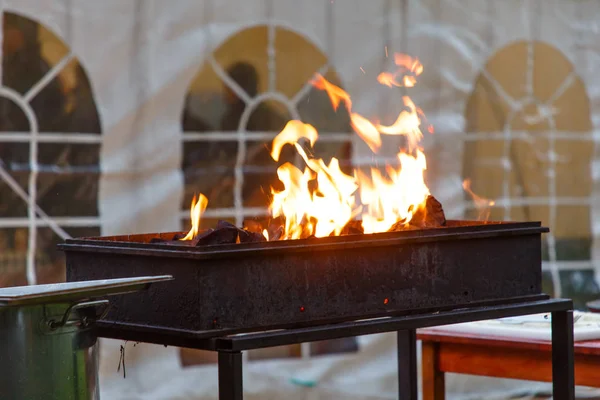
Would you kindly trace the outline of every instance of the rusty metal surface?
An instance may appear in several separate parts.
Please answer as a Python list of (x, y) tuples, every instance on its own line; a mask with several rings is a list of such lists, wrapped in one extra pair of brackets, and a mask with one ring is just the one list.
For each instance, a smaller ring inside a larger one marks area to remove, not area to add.
[(450, 227), (427, 230), (304, 240), (200, 247), (192, 247), (142, 243), (157, 235), (139, 235), (103, 238), (72, 239), (60, 246), (66, 253), (68, 281), (74, 281), (171, 274), (175, 280), (151, 287), (147, 292), (111, 297), (112, 309), (102, 324), (104, 332), (112, 326), (119, 331), (162, 333), (166, 336), (204, 338), (220, 336), (225, 332), (245, 332), (288, 327), (306, 326), (365, 318), (405, 314), (415, 310), (447, 309), (541, 294), (541, 233), (549, 231), (538, 223), (494, 223), (484, 224), (450, 221)]

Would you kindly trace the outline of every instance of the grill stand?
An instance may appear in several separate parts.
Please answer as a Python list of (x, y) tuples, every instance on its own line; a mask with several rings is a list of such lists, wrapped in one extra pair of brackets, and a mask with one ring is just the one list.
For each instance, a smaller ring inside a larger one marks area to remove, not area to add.
[[(575, 392), (574, 373), (573, 308), (572, 301), (567, 299), (548, 299), (548, 296), (540, 295), (538, 300), (496, 305), (472, 307), (434, 313), (423, 313), (397, 317), (388, 317), (312, 327), (218, 337), (207, 339), (181, 338), (177, 345), (218, 352), (219, 400), (243, 400), (242, 363), (242, 352), (248, 350), (388, 332), (397, 332), (398, 370), (399, 397), (403, 399), (417, 400), (418, 395), (416, 344), (416, 330), (421, 328), (497, 318), (545, 313), (552, 313), (552, 344), (553, 398), (560, 400), (574, 400)], [(130, 336), (125, 332), (116, 332), (110, 328), (104, 329), (100, 323), (99, 336), (155, 343), (165, 343), (164, 339), (149, 332), (145, 335), (137, 333)]]

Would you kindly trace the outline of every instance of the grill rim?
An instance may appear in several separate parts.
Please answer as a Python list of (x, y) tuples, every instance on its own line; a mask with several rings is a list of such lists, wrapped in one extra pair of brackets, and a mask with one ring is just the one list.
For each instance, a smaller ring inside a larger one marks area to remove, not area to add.
[(172, 233), (156, 233), (69, 239), (57, 246), (59, 250), (68, 251), (103, 253), (109, 252), (115, 254), (126, 255), (206, 259), (273, 255), (290, 252), (343, 250), (347, 248), (380, 247), (394, 245), (405, 245), (450, 240), (471, 240), (502, 236), (525, 235), (536, 235), (549, 232), (549, 228), (543, 227), (541, 221), (527, 222), (486, 222), (462, 220), (447, 220), (452, 226), (437, 228), (408, 231), (345, 235), (333, 237), (276, 241), (270, 242), (228, 244), (224, 245), (209, 245), (196, 247), (184, 245), (179, 246), (170, 244), (115, 240), (117, 238), (129, 237), (135, 239), (149, 239), (172, 234)]

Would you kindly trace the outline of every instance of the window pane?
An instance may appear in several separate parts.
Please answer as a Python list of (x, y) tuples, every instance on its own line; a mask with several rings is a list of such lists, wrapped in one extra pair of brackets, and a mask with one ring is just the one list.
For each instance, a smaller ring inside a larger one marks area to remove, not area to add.
[(594, 271), (590, 270), (580, 270), (576, 271), (561, 271), (560, 276), (562, 291), (561, 297), (566, 298), (571, 298), (573, 301), (575, 309), (582, 310), (586, 308), (585, 304), (590, 301), (600, 298), (600, 289), (594, 278)]
[(27, 284), (26, 271), (26, 264), (28, 237), (28, 230), (25, 228), (2, 228), (0, 231), (0, 287), (22, 286)]
[(22, 108), (11, 100), (6, 98), (0, 97), (0, 132), (29, 132), (31, 129), (29, 121), (25, 113)]
[[(69, 54), (69, 50), (65, 43), (50, 31), (33, 20), (11, 13), (4, 13), (3, 38), (3, 65), (2, 84), (25, 96), (30, 95), (30, 104), (37, 119), (38, 132), (75, 132), (100, 133), (100, 122), (90, 84), (86, 74), (75, 57), (64, 65), (60, 64)], [(27, 131), (31, 128), (20, 118), (12, 116), (11, 131)], [(52, 77), (53, 68), (59, 65), (56, 75)], [(38, 83), (44, 85), (38, 87)]]
[(50, 68), (49, 64), (46, 60), (42, 59), (42, 49), (39, 37), (39, 24), (25, 17), (10, 13), (4, 13), (3, 20), (3, 69), (2, 84), (20, 93), (24, 94), (36, 83), (43, 77)]
[[(37, 284), (43, 284), (63, 282), (66, 280), (66, 267), (64, 253), (57, 249), (57, 245), (64, 242), (52, 229), (44, 227), (37, 227), (37, 234), (36, 269)], [(86, 227), (82, 228), (63, 228), (73, 238), (81, 237), (100, 236), (100, 229), (97, 227)]]
[(38, 153), (39, 171), (37, 185), (37, 204), (50, 216), (98, 216), (98, 190), (100, 170), (99, 161), (100, 144), (78, 144), (40, 143), (38, 147)]
[(183, 209), (189, 209), (194, 194), (203, 193), (208, 199), (208, 208), (224, 208), (233, 207), (234, 170), (237, 156), (237, 142), (230, 141), (204, 142), (184, 142), (184, 156), (182, 166), (185, 182), (185, 193), (182, 206)]
[[(3, 167), (13, 180), (22, 188), (25, 193), (28, 193), (29, 177), (29, 145), (26, 143), (0, 143), (0, 159), (3, 163)], [(22, 199), (4, 179), (0, 179), (0, 218), (5, 218), (26, 217), (28, 206), (26, 200)]]

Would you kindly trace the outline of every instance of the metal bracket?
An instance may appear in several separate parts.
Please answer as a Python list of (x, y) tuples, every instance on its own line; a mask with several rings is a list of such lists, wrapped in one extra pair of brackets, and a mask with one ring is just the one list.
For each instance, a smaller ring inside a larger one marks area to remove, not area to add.
[[(87, 327), (90, 323), (103, 318), (108, 314), (110, 304), (108, 300), (98, 300), (94, 301), (90, 301), (77, 303), (70, 306), (65, 312), (61, 320), (49, 319), (46, 322), (47, 327), (52, 331), (64, 327), (76, 325), (83, 327)], [(90, 318), (86, 316), (74, 319), (70, 319), (74, 311), (85, 309), (94, 308), (96, 312), (94, 317)]]

